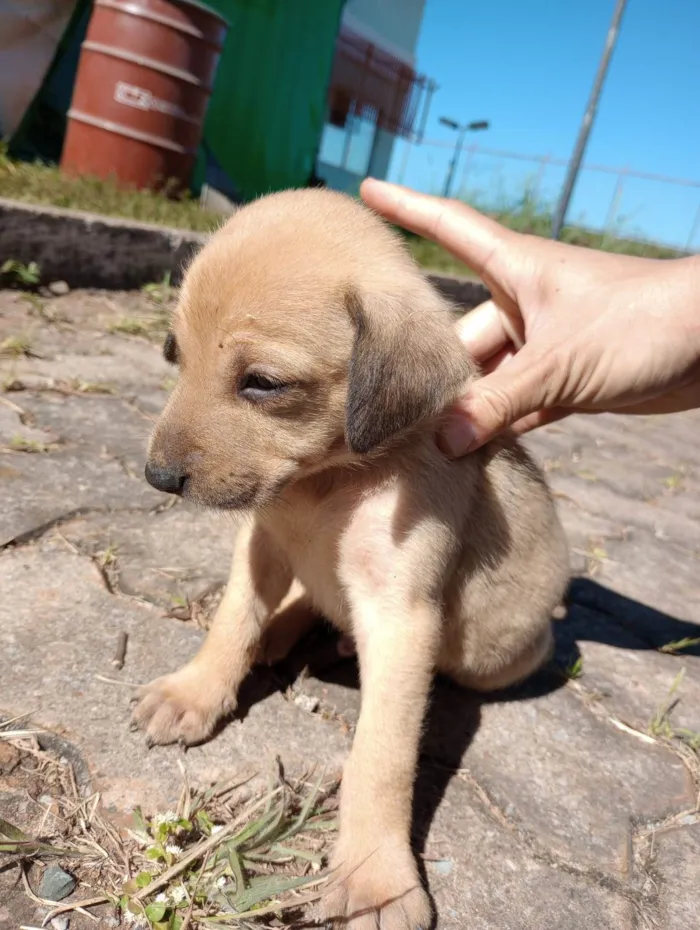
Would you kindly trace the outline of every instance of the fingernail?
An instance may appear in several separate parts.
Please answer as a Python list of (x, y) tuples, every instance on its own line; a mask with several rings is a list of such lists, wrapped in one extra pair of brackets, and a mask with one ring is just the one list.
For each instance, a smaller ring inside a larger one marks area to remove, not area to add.
[(453, 457), (459, 457), (467, 453), (475, 445), (477, 437), (474, 427), (469, 420), (461, 416), (452, 416), (447, 418), (438, 437), (438, 445), (443, 452)]

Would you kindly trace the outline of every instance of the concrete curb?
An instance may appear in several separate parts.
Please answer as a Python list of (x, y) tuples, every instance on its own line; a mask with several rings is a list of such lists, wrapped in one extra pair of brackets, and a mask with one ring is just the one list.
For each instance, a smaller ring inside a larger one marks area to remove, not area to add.
[(93, 287), (117, 290), (138, 288), (144, 284), (161, 280), (167, 271), (175, 279), (190, 257), (205, 241), (205, 236), (196, 233), (87, 213), (29, 204), (0, 199), (0, 264), (9, 258), (25, 263), (35, 260), (41, 271), (43, 283), (64, 279), (71, 287)]
[[(26, 204), (0, 198), (0, 265), (9, 258), (27, 264), (33, 260), (40, 267), (43, 284), (63, 279), (72, 288), (136, 289), (148, 283), (160, 281), (169, 273), (173, 282), (177, 284), (187, 262), (206, 240), (205, 234), (147, 224), (94, 214), (39, 205)], [(489, 297), (488, 291), (479, 282), (433, 274), (428, 277), (440, 292), (465, 309), (470, 309)]]

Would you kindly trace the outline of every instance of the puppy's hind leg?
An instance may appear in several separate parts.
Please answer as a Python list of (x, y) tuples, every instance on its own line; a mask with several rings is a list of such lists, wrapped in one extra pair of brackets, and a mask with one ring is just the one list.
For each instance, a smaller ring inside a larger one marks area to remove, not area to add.
[(508, 661), (497, 664), (486, 661), (471, 668), (462, 670), (456, 677), (460, 684), (478, 692), (491, 692), (517, 685), (523, 682), (546, 664), (552, 656), (554, 648), (554, 639), (551, 628), (547, 626), (531, 643), (513, 658)]
[(519, 684), (524, 681), (546, 664), (553, 654), (554, 640), (552, 625), (547, 617), (534, 616), (530, 618), (522, 618), (509, 624), (505, 623), (502, 618), (481, 617), (476, 623), (474, 617), (465, 623), (459, 646), (450, 635), (443, 641), (437, 668), (464, 687), (480, 692), (496, 691)]
[(242, 527), (237, 538), (229, 582), (205, 641), (197, 655), (179, 671), (155, 680), (142, 690), (141, 699), (134, 712), (133, 722), (146, 730), (146, 737), (150, 744), (181, 742), (189, 745), (204, 741), (211, 735), (218, 721), (235, 709), (238, 689), (254, 662), (265, 625), (288, 591), (292, 581), (291, 571), (267, 534), (258, 524)]

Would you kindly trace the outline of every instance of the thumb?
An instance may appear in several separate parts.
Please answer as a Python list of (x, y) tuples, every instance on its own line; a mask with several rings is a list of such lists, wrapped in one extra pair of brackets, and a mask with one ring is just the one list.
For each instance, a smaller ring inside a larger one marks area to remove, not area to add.
[(492, 373), (472, 383), (465, 394), (448, 412), (439, 440), (440, 448), (453, 457), (459, 457), (482, 446), (497, 435), (523, 418), (556, 404), (557, 396), (554, 380), (556, 371), (551, 354), (533, 350), (527, 346)]

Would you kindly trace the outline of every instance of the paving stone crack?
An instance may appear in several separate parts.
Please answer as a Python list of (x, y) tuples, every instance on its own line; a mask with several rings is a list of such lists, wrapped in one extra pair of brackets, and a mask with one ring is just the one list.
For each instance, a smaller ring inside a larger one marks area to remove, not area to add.
[(687, 829), (700, 823), (700, 795), (695, 808), (663, 818), (638, 819), (631, 825), (629, 867), (639, 886), (640, 900), (636, 905), (633, 915), (633, 930), (654, 930), (659, 926), (658, 922), (661, 890), (665, 883), (655, 866), (656, 858), (656, 837), (666, 832)]
[(505, 812), (469, 768), (454, 769), (429, 756), (423, 756), (424, 760), (441, 769), (453, 772), (456, 776), (469, 785), (485, 813), (513, 836), (522, 850), (534, 861), (570, 875), (595, 886), (603, 888), (628, 900), (636, 907), (643, 903), (639, 891), (630, 885), (628, 879), (616, 877), (600, 870), (580, 865), (557, 854), (543, 847), (541, 841)]
[(137, 594), (124, 590), (119, 584), (119, 569), (115, 559), (108, 563), (103, 560), (104, 553), (92, 553), (88, 552), (69, 540), (55, 528), (58, 536), (71, 552), (77, 556), (88, 560), (94, 568), (100, 584), (108, 594), (115, 597), (133, 601), (151, 610), (155, 610), (164, 615), (165, 611), (163, 606), (154, 601)]
[(54, 529), (74, 519), (96, 515), (125, 514), (135, 514), (154, 515), (162, 513), (166, 508), (160, 507), (122, 507), (118, 508), (104, 507), (91, 507), (74, 508), (48, 520), (22, 533), (16, 535), (0, 545), (0, 552), (11, 549), (15, 549), (39, 541)]
[(698, 799), (696, 808), (700, 809), (700, 754), (682, 741), (675, 739), (670, 739), (644, 732), (621, 719), (610, 711), (605, 704), (604, 699), (597, 693), (591, 692), (582, 685), (580, 681), (568, 681), (566, 687), (578, 698), (585, 709), (598, 719), (613, 727), (617, 730), (647, 745), (652, 745), (666, 750), (680, 759), (691, 780), (695, 794)]

